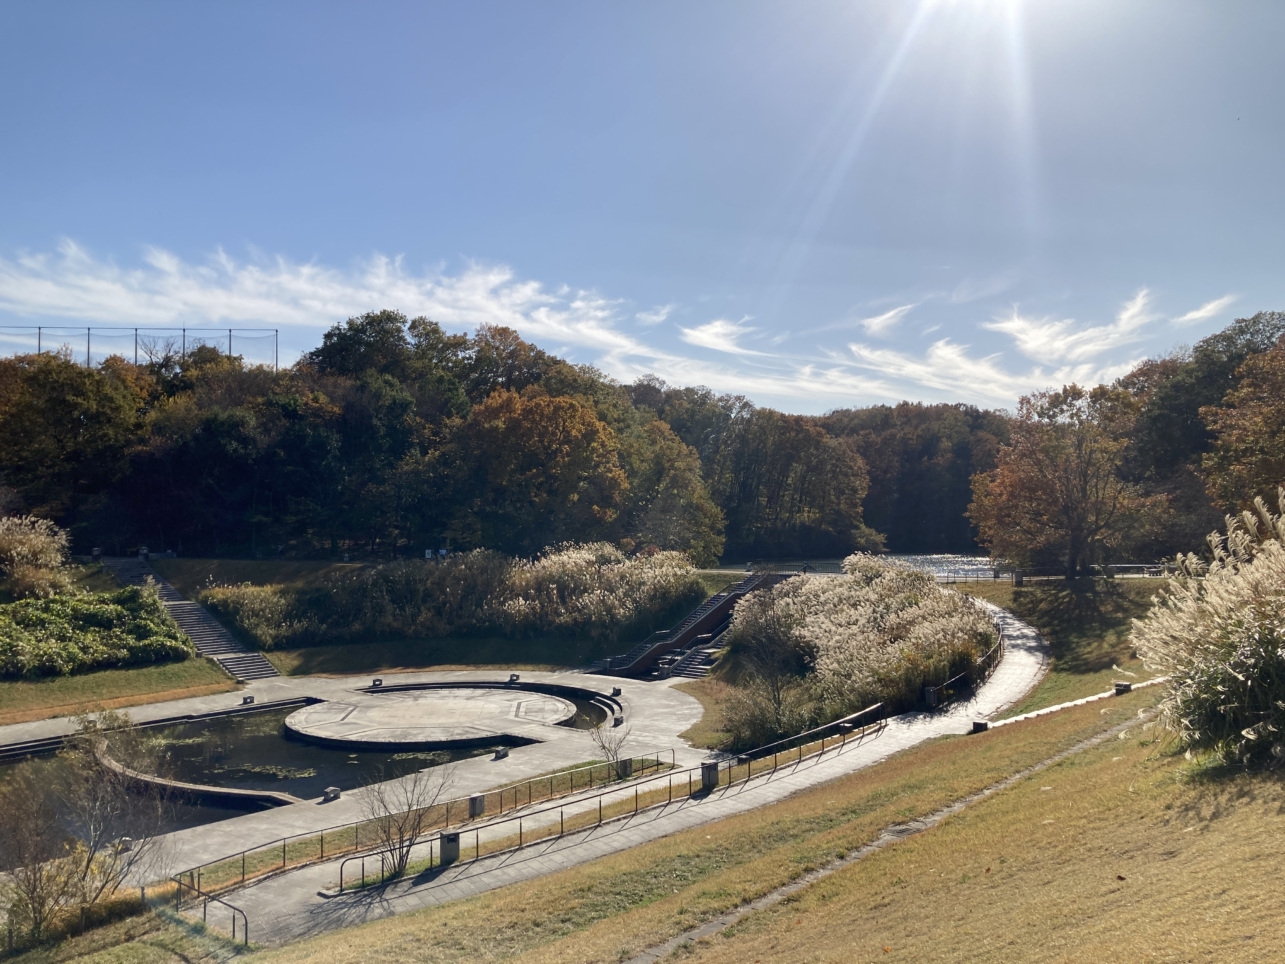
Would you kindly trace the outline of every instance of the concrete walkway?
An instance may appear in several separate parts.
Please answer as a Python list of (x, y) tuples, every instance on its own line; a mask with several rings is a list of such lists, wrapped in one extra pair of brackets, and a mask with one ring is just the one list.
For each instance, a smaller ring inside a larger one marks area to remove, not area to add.
[[(834, 750), (743, 784), (725, 788), (702, 799), (684, 800), (589, 830), (543, 841), (521, 850), (428, 872), (413, 879), (334, 898), (319, 897), (317, 891), (334, 885), (338, 875), (338, 861), (315, 865), (249, 886), (226, 898), (247, 912), (253, 942), (281, 943), (333, 929), (456, 900), (588, 862), (693, 827), (777, 802), (798, 792), (847, 775), (937, 736), (969, 732), (973, 719), (994, 717), (1024, 697), (1043, 675), (1048, 665), (1048, 648), (1037, 632), (1006, 612), (991, 608), (1008, 641), (1003, 661), (973, 699), (936, 714), (914, 713), (893, 718), (878, 739)], [(633, 790), (624, 788), (616, 797), (629, 798)]]
[[(167, 872), (176, 872), (297, 834), (310, 833), (365, 819), (360, 790), (326, 804), (317, 799), (249, 814), (169, 834), (165, 839)], [(704, 710), (697, 700), (671, 687), (676, 681), (646, 682), (580, 673), (522, 672), (523, 681), (551, 682), (609, 693), (614, 685), (623, 690), (619, 698), (632, 733), (624, 750), (635, 757), (673, 748), (678, 766), (693, 766), (709, 754), (685, 745), (677, 736), (700, 720)], [(602, 756), (585, 731), (567, 727), (543, 727), (540, 742), (511, 749), (507, 758), (474, 757), (455, 764), (452, 798), (511, 784)], [(278, 677), (252, 682), (241, 691), (135, 707), (128, 712), (134, 721), (143, 722), (230, 709), (241, 706), (243, 695), (254, 695), (258, 704), (304, 697), (341, 701), (359, 697), (358, 688), (370, 685), (371, 676), (335, 678), (313, 677)], [(0, 744), (68, 735), (76, 728), (70, 719), (62, 718), (0, 727)], [(508, 680), (508, 670), (382, 674), (388, 683)]]

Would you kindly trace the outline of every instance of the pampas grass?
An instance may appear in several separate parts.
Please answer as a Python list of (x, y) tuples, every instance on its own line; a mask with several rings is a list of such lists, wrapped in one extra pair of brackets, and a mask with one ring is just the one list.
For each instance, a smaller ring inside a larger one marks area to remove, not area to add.
[(1227, 518), (1227, 534), (1213, 533), (1208, 537), (1213, 560), (1208, 562), (1193, 554), (1178, 557), (1178, 573), (1157, 597), (1147, 617), (1134, 621), (1132, 641), (1149, 668), (1171, 675), (1170, 691), (1162, 704), (1162, 720), (1187, 750), (1211, 750), (1227, 761), (1252, 766), (1277, 763), (1285, 757), (1285, 503), (1285, 489), (1278, 492), (1280, 514), (1271, 512), (1260, 498), (1255, 500), (1255, 511)]

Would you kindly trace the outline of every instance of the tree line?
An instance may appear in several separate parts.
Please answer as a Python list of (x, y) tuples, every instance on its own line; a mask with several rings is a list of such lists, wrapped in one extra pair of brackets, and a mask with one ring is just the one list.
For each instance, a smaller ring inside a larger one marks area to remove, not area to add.
[(1285, 474), (1281, 406), (1283, 313), (1260, 313), (1188, 348), (1142, 364), (1115, 384), (1032, 395), (1013, 414), (961, 404), (908, 403), (836, 410), (819, 418), (783, 413), (701, 387), (675, 387), (652, 375), (623, 386), (589, 366), (569, 364), (502, 327), (483, 325), (473, 335), (449, 334), (433, 321), (380, 310), (331, 327), (318, 347), (283, 371), (251, 365), (207, 345), (183, 353), (170, 343), (149, 343), (140, 365), (115, 356), (91, 368), (52, 353), (0, 359), (0, 513), (29, 512), (68, 527), (77, 546), (123, 553), (141, 545), (187, 554), (421, 556), (424, 549), (491, 549), (528, 557), (556, 543), (609, 541), (628, 552), (649, 548), (685, 551), (696, 561), (845, 555), (851, 551), (974, 552), (980, 547), (1019, 564), (1082, 567), (1116, 558), (1152, 559), (1197, 547), (1226, 510), (1270, 489)]
[(351, 319), (326, 331), (321, 344), (285, 371), (250, 365), (206, 345), (182, 354), (171, 344), (150, 344), (140, 365), (115, 356), (91, 368), (49, 352), (0, 361), (0, 513), (23, 511), (55, 520), (70, 530), (76, 546), (124, 553), (140, 545), (195, 554), (422, 555), (424, 549), (487, 549), (528, 556), (556, 543), (608, 541), (626, 550), (680, 550), (706, 565), (726, 554), (836, 554), (879, 543), (860, 517), (867, 472), (860, 455), (812, 421), (699, 389), (670, 389), (653, 378), (623, 387), (589, 366), (572, 365), (526, 342), (510, 329), (483, 325), (472, 336), (449, 334), (431, 321), (382, 310)]

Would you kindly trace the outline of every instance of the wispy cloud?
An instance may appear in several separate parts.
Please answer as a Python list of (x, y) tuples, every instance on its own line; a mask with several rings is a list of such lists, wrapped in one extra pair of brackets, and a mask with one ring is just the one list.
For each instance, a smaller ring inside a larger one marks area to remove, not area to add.
[(873, 335), (882, 335), (896, 326), (917, 305), (909, 304), (898, 307), (879, 315), (863, 319), (860, 324), (867, 332)]
[(671, 303), (655, 307), (650, 310), (636, 313), (635, 317), (640, 323), (646, 326), (654, 326), (662, 323), (670, 316), (676, 305)]
[(1158, 316), (1149, 310), (1150, 298), (1149, 291), (1143, 287), (1135, 297), (1123, 305), (1114, 322), (1106, 325), (1082, 327), (1073, 320), (1038, 319), (1023, 317), (1015, 309), (1011, 317), (985, 323), (982, 327), (1011, 335), (1022, 353), (1031, 358), (1044, 363), (1085, 361), (1142, 339), (1144, 328)]
[(717, 319), (703, 325), (692, 328), (680, 328), (682, 340), (694, 346), (736, 355), (757, 355), (762, 353), (746, 348), (738, 343), (742, 336), (756, 330), (740, 322), (735, 322), (725, 319)]
[(1214, 317), (1221, 313), (1237, 299), (1235, 295), (1230, 294), (1208, 302), (1198, 308), (1172, 320), (1173, 324), (1181, 326), (1191, 325)]
[(1086, 364), (1062, 366), (1052, 370), (1037, 367), (1025, 372), (1012, 372), (1001, 366), (999, 353), (978, 357), (969, 354), (968, 347), (945, 338), (933, 343), (921, 357), (888, 348), (853, 343), (848, 346), (851, 357), (849, 364), (871, 370), (902, 385), (914, 385), (920, 388), (920, 395), (943, 401), (967, 401), (982, 405), (1011, 405), (1019, 396), (1043, 389), (1074, 383), (1089, 385), (1113, 381), (1137, 365), (1136, 359), (1105, 366)]
[[(507, 266), (470, 263), (454, 273), (440, 267), (412, 270), (400, 258), (377, 255), (343, 269), (279, 258), (236, 259), (221, 251), (196, 264), (161, 249), (148, 249), (134, 266), (124, 267), (96, 257), (69, 240), (52, 253), (0, 258), (0, 316), (109, 325), (264, 326), (315, 332), (347, 317), (387, 306), (433, 318), (452, 330), (468, 330), (482, 323), (502, 324), (577, 361), (589, 362), (626, 383), (650, 371), (677, 385), (704, 385), (796, 411), (911, 399), (1009, 406), (1023, 393), (1072, 381), (1090, 384), (1115, 377), (1133, 365), (1094, 362), (1105, 331), (1120, 344), (1148, 317), (1144, 290), (1111, 326), (1080, 330), (1070, 322), (1055, 322), (1043, 336), (1029, 328), (1014, 328), (1014, 337), (1049, 337), (1057, 344), (1043, 355), (1061, 362), (1055, 367), (1044, 361), (1027, 371), (1008, 371), (998, 355), (974, 356), (967, 345), (943, 338), (919, 355), (858, 341), (844, 348), (811, 347), (792, 352), (772, 340), (764, 340), (765, 351), (745, 347), (748, 336), (762, 336), (747, 317), (737, 321), (721, 318), (688, 329), (636, 323), (672, 309), (670, 304), (632, 315), (616, 300), (597, 293), (523, 279)], [(910, 305), (878, 316), (905, 315)]]

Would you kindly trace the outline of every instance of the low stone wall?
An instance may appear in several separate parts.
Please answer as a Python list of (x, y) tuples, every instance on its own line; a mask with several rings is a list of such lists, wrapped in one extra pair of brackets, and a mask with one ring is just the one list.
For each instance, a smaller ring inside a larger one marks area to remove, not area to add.
[(111, 757), (105, 739), (95, 742), (94, 750), (96, 758), (102, 766), (124, 777), (135, 784), (159, 789), (168, 794), (192, 803), (212, 803), (252, 809), (264, 809), (306, 802), (301, 799), (287, 793), (210, 786), (176, 781), (130, 769)]

